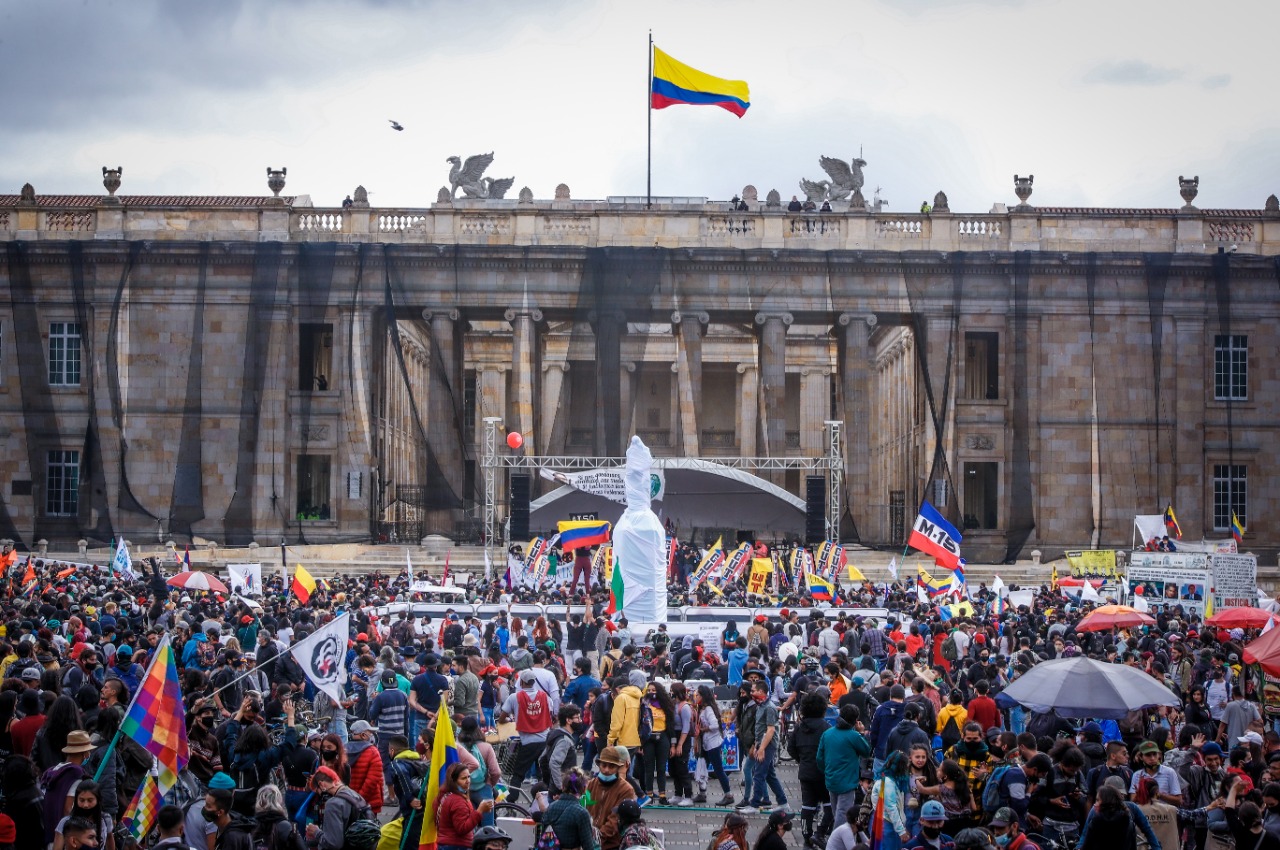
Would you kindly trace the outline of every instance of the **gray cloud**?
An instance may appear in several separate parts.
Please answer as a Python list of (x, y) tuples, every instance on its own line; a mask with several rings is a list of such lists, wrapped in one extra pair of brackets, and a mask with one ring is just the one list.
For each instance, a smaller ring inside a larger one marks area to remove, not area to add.
[(1223, 88), (1229, 85), (1232, 79), (1231, 75), (1226, 73), (1208, 76), (1201, 81), (1201, 86), (1206, 89), (1218, 89)]
[(1091, 84), (1116, 85), (1160, 86), (1175, 82), (1183, 77), (1183, 71), (1171, 68), (1161, 68), (1140, 60), (1128, 60), (1104, 63), (1092, 69), (1085, 74), (1084, 81)]

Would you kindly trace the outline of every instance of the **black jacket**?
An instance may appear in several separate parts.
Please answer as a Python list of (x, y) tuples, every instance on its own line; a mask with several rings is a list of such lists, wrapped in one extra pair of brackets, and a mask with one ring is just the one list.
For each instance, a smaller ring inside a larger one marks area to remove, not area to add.
[(798, 779), (802, 782), (824, 782), (824, 772), (817, 767), (817, 753), (821, 736), (829, 728), (824, 717), (803, 717), (794, 728), (787, 742), (787, 752), (795, 761), (798, 766)]

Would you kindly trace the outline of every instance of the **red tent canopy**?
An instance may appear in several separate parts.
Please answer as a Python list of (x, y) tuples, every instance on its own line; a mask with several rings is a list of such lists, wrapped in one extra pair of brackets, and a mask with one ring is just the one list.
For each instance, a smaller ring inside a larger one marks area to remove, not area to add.
[(1280, 628), (1273, 628), (1244, 647), (1243, 652), (1244, 662), (1252, 664), (1259, 664), (1265, 672), (1273, 676), (1280, 677)]

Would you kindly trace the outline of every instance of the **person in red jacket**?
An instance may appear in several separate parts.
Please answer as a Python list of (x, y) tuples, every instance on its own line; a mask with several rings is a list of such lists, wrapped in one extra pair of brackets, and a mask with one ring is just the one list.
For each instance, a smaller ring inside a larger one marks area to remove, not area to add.
[(989, 695), (990, 688), (989, 681), (985, 679), (979, 679), (974, 686), (977, 695), (967, 704), (968, 719), (981, 725), (984, 737), (990, 729), (1000, 727), (1002, 720), (1000, 711), (995, 701)]
[(349, 731), (350, 740), (346, 746), (350, 773), (348, 785), (368, 803), (375, 815), (380, 813), (384, 800), (383, 794), (384, 776), (381, 756), (373, 740), (377, 730), (366, 721), (360, 720), (352, 724)]
[(470, 799), (471, 771), (462, 763), (454, 763), (448, 767), (442, 789), (436, 804), (437, 841), (439, 850), (471, 850), (474, 830), (479, 826), (484, 815), (493, 809), (494, 803), (492, 799), (483, 800), (478, 807), (473, 806)]

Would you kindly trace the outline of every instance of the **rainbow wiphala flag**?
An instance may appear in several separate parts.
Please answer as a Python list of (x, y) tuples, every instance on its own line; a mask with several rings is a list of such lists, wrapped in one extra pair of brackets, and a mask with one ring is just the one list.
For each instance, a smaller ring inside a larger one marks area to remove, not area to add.
[(190, 752), (184, 719), (185, 713), (173, 649), (168, 634), (156, 648), (153, 660), (121, 725), (121, 733), (130, 737), (156, 758), (154, 773), (140, 787), (129, 807), (136, 814), (130, 828), (138, 835), (149, 831), (161, 799), (177, 782), (179, 773), (188, 762)]

